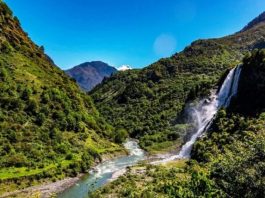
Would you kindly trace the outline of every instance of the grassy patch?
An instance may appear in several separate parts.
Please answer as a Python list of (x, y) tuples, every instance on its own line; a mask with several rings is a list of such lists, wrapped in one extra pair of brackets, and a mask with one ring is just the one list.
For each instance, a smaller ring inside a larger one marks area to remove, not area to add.
[(181, 143), (178, 139), (178, 141), (167, 141), (159, 143), (153, 143), (152, 146), (145, 147), (147, 148), (145, 149), (149, 152), (148, 153), (152, 155), (153, 154), (161, 154), (171, 152), (176, 152), (181, 145)]

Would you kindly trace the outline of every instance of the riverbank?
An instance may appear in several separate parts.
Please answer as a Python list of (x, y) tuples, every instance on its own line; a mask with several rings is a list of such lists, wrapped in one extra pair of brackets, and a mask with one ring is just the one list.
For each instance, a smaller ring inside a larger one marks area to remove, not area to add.
[(5, 195), (0, 196), (0, 198), (17, 197), (24, 197), (31, 198), (36, 197), (47, 198), (52, 197), (52, 196), (64, 191), (66, 189), (74, 185), (82, 178), (84, 174), (80, 174), (76, 177), (72, 178), (68, 178), (54, 182), (37, 186), (30, 187), (25, 189), (12, 192), (4, 194)]
[[(9, 197), (22, 198), (48, 198), (58, 194), (75, 185), (87, 174), (81, 173), (83, 174), (79, 174), (75, 177), (71, 177), (65, 178), (64, 179), (53, 182), (48, 180), (42, 183), (35, 186), (29, 187), (23, 189), (10, 192), (3, 193), (0, 197), (1, 198), (11, 198)], [(128, 155), (128, 153), (125, 149), (120, 151), (106, 154), (102, 155), (102, 160), (100, 161), (96, 161), (91, 169), (95, 167), (99, 164), (112, 159), (119, 157)]]
[(101, 163), (90, 171), (90, 175), (86, 177), (73, 186), (58, 195), (58, 198), (83, 198), (87, 196), (91, 193), (112, 181), (116, 179), (120, 176), (126, 173), (126, 170), (133, 166), (146, 159), (146, 152), (139, 147), (137, 140), (129, 139), (125, 144), (124, 142), (124, 147), (129, 151), (129, 155), (121, 157), (116, 158), (112, 160), (104, 161), (106, 162)]
[[(73, 187), (79, 183), (87, 174), (79, 174), (78, 176), (71, 178), (67, 178), (54, 182), (45, 182), (42, 184), (11, 192), (6, 193), (2, 195), (0, 195), (0, 198), (15, 197), (24, 197), (31, 198), (35, 197), (48, 198), (60, 194), (68, 189), (72, 188)], [(161, 152), (157, 152), (150, 154), (149, 153), (143, 161), (147, 163), (161, 159), (163, 159), (175, 154), (177, 149), (176, 146), (172, 146), (166, 150), (162, 150)], [(110, 153), (101, 156), (102, 161), (96, 161), (94, 165), (91, 169), (92, 170), (96, 170), (96, 167), (100, 164), (104, 164), (104, 162), (121, 158), (124, 156), (128, 156), (130, 155), (130, 151), (128, 151), (124, 149), (124, 150), (118, 152)], [(123, 169), (115, 171), (111, 177), (113, 177), (109, 180), (112, 181), (116, 179), (120, 176), (125, 174), (126, 172), (126, 168), (123, 168)]]
[(162, 184), (168, 187), (164, 189), (169, 189), (177, 183), (172, 183), (177, 179), (178, 181), (189, 180), (190, 179), (189, 175), (184, 171), (187, 166), (187, 160), (178, 159), (178, 160), (173, 161), (163, 164), (157, 165), (141, 164), (134, 166), (127, 170), (126, 174), (118, 178), (114, 181), (95, 191), (91, 194), (91, 198), (96, 198), (100, 197), (104, 198), (131, 197), (163, 197), (161, 192), (152, 193), (157, 189), (159, 189)]

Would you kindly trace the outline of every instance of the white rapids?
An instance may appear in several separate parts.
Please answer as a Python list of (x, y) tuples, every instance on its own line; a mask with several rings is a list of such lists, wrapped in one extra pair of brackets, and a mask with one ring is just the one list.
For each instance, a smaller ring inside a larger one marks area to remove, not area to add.
[(124, 156), (111, 160), (106, 161), (98, 165), (91, 170), (89, 176), (78, 182), (77, 185), (71, 187), (57, 196), (59, 198), (87, 198), (89, 193), (96, 190), (107, 183), (116, 179), (120, 176), (126, 173), (127, 167), (130, 167), (145, 159), (146, 156), (144, 151), (140, 148), (137, 141), (130, 139), (123, 145), (129, 152), (129, 156)]
[(151, 164), (157, 164), (164, 163), (178, 159), (183, 159), (190, 158), (191, 151), (194, 144), (199, 137), (207, 130), (211, 123), (218, 110), (223, 107), (225, 108), (229, 106), (231, 100), (237, 93), (238, 87), (241, 71), (241, 64), (237, 67), (232, 69), (227, 76), (220, 89), (218, 93), (212, 93), (209, 99), (204, 99), (199, 101), (195, 106), (191, 107), (190, 114), (189, 116), (191, 117), (194, 123), (195, 127), (195, 132), (191, 137), (182, 147), (180, 151), (177, 155), (172, 155), (161, 160), (155, 161)]

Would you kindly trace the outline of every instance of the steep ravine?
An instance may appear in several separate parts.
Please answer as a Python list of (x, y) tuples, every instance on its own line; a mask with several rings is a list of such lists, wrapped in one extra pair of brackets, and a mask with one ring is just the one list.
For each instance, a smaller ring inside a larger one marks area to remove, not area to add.
[[(191, 149), (193, 145), (196, 141), (208, 128), (217, 112), (221, 107), (225, 108), (229, 105), (232, 98), (234, 96), (237, 94), (238, 83), (240, 78), (241, 68), (241, 64), (231, 70), (228, 74), (223, 83), (218, 93), (214, 92), (208, 99), (201, 100), (195, 105), (189, 108), (190, 116), (194, 121), (194, 133), (191, 137), (182, 147), (180, 151), (177, 155), (172, 155), (168, 157), (156, 161), (152, 161), (151, 164), (159, 164), (168, 162), (180, 159), (190, 158)], [(112, 160), (99, 165), (91, 171), (91, 175), (77, 183), (76, 185), (70, 188), (58, 196), (61, 198), (68, 198), (72, 197), (83, 198), (87, 197), (88, 192), (92, 192), (102, 186), (111, 181), (113, 175), (116, 177), (122, 175), (126, 172), (126, 167), (132, 166), (138, 163), (139, 161), (144, 160), (144, 152), (138, 148), (137, 142), (130, 141), (125, 144), (125, 147), (130, 151), (130, 155), (127, 157), (123, 157)]]

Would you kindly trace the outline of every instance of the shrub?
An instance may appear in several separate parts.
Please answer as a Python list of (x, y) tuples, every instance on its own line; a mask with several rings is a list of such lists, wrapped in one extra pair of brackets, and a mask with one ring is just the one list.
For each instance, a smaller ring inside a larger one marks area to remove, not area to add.
[(46, 118), (45, 114), (43, 113), (38, 113), (36, 117), (36, 123), (40, 126), (43, 124)]
[(28, 105), (25, 110), (29, 113), (34, 114), (36, 114), (39, 108), (38, 102), (34, 99), (30, 99), (28, 103)]
[(7, 162), (6, 161), (8, 167), (12, 166), (19, 167), (25, 166), (27, 165), (27, 161), (26, 157), (22, 154), (21, 153), (18, 153), (14, 154), (8, 157)]
[(8, 77), (8, 73), (6, 69), (4, 68), (0, 68), (0, 80), (3, 81), (7, 81)]
[(68, 153), (65, 158), (67, 160), (72, 160), (73, 158), (73, 154), (72, 153)]
[(121, 143), (125, 141), (128, 137), (128, 132), (124, 129), (118, 129), (115, 134), (115, 138), (114, 138), (116, 143)]
[(30, 98), (32, 91), (30, 88), (25, 88), (22, 93), (21, 98), (26, 101), (28, 101)]

